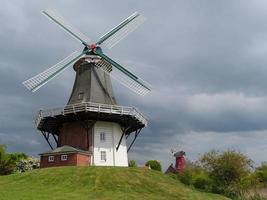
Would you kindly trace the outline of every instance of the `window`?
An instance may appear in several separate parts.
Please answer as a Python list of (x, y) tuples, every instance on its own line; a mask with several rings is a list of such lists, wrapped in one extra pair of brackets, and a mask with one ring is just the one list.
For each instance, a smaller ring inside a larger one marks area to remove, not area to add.
[(61, 161), (66, 161), (68, 157), (67, 155), (61, 155)]
[(106, 161), (106, 151), (102, 151), (100, 152), (101, 154), (101, 161)]
[(48, 162), (54, 162), (54, 156), (48, 156)]
[(100, 140), (101, 142), (105, 142), (106, 136), (105, 138), (105, 134), (106, 133), (102, 132), (100, 134)]
[(84, 96), (84, 94), (85, 93), (81, 92), (79, 93), (78, 94), (78, 100), (82, 100)]

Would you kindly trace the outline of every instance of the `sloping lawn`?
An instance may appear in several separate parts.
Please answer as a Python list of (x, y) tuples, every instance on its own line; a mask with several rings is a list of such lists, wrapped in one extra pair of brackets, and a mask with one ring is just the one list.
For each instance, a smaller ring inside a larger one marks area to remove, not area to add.
[(135, 199), (139, 200), (170, 200), (174, 199), (189, 200), (219, 200), (228, 199), (223, 196), (196, 191), (183, 185), (175, 180), (157, 171), (135, 168), (105, 167), (58, 167), (31, 171), (26, 173), (9, 175), (7, 176), (0, 176), (0, 200), (26, 200), (30, 199), (37, 200), (45, 199), (54, 200), (108, 200), (118, 199), (125, 200)]

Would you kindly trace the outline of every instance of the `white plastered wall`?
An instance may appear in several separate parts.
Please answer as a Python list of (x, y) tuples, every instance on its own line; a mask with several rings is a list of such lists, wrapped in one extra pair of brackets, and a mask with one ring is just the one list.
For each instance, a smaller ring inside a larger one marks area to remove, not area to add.
[[(125, 135), (122, 140), (119, 148), (116, 152), (116, 147), (118, 144), (122, 134), (122, 131), (120, 125), (116, 123), (110, 122), (97, 121), (94, 126), (94, 132), (93, 130), (94, 138), (94, 145), (93, 160), (93, 164), (97, 166), (128, 166), (128, 160), (126, 142)], [(106, 161), (102, 161), (101, 158), (101, 151), (105, 151), (106, 153)], [(100, 135), (101, 131), (105, 133), (105, 141), (103, 142), (100, 141)]]

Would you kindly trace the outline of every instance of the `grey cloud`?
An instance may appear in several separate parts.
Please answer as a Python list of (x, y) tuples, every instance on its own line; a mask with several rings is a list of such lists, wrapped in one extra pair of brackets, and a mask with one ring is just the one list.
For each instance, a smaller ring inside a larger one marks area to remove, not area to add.
[[(187, 151), (194, 159), (199, 152), (207, 151), (206, 142), (201, 136), (208, 137), (210, 143), (218, 144), (222, 140), (227, 140), (230, 135), (236, 137), (233, 143), (220, 147), (225, 148), (233, 146), (246, 150), (251, 150), (251, 146), (258, 145), (266, 130), (266, 101), (267, 49), (266, 24), (267, 16), (265, 1), (215, 1), (211, 0), (199, 1), (172, 1), (168, 3), (160, 1), (120, 1), (115, 3), (110, 1), (81, 1), (77, 2), (31, 1), (24, 2), (3, 0), (0, 10), (0, 21), (1, 25), (0, 38), (0, 107), (1, 111), (0, 120), (0, 142), (8, 144), (11, 151), (24, 151), (35, 155), (48, 148), (40, 134), (36, 134), (33, 124), (34, 117), (40, 108), (63, 106), (67, 102), (74, 78), (74, 73), (71, 67), (60, 76), (48, 84), (38, 92), (32, 94), (24, 89), (21, 82), (59, 61), (75, 50), (81, 48), (79, 43), (46, 19), (40, 13), (41, 9), (54, 8), (60, 11), (66, 18), (94, 40), (111, 28), (131, 13), (138, 10), (144, 14), (147, 19), (144, 25), (111, 50), (104, 49), (106, 53), (124, 65), (128, 66), (134, 72), (153, 85), (153, 90), (151, 94), (145, 97), (138, 97), (123, 87), (114, 82), (114, 90), (120, 104), (138, 107), (150, 120), (149, 127), (145, 128), (136, 142), (130, 154), (130, 158), (137, 159), (140, 164), (151, 158), (161, 160), (165, 167), (173, 159), (169, 155), (169, 149), (178, 144)], [(259, 161), (267, 158), (258, 155), (254, 152), (250, 154)], [(262, 151), (266, 151), (264, 144), (260, 144)], [(249, 134), (254, 135), (252, 140), (248, 138)]]

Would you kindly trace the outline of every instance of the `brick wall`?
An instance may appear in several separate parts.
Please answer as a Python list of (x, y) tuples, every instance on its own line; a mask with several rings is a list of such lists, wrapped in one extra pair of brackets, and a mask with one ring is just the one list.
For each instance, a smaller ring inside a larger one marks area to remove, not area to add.
[[(90, 160), (91, 156), (87, 155), (78, 154), (76, 153), (67, 154), (61, 153), (63, 154), (52, 155), (51, 153), (51, 156), (54, 156), (54, 162), (48, 162), (48, 159), (49, 155), (45, 155), (41, 156), (40, 161), (40, 168), (54, 167), (63, 166), (86, 166), (90, 165)], [(68, 156), (66, 161), (62, 161), (61, 159), (61, 155), (66, 155)]]
[(91, 157), (86, 155), (78, 154), (77, 155), (77, 166), (84, 166), (91, 165)]
[(63, 124), (59, 131), (59, 146), (67, 145), (87, 151), (91, 148), (89, 147), (92, 146), (92, 129), (88, 130), (86, 129), (87, 125), (85, 122), (79, 121), (78, 122), (74, 122), (68, 123)]

